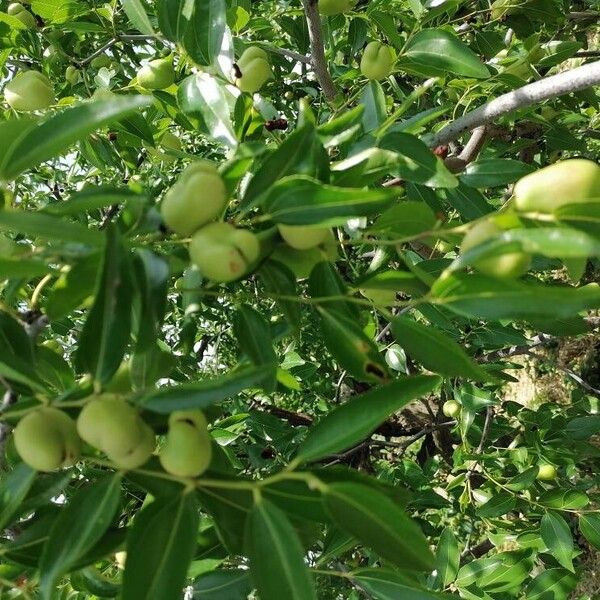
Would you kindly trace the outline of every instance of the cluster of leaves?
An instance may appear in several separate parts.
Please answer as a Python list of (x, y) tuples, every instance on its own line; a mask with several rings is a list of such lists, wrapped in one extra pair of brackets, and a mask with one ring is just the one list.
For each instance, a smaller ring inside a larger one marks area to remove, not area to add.
[[(0, 12), (0, 64), (5, 82), (27, 67), (44, 72), (55, 87), (57, 107), (30, 117), (5, 109), (0, 122), (1, 240), (0, 382), (3, 390), (0, 587), (10, 598), (208, 598), (358, 598), (566, 599), (580, 580), (580, 555), (586, 543), (600, 548), (598, 497), (598, 391), (584, 382), (565, 405), (546, 404), (537, 409), (502, 400), (503, 385), (514, 380), (513, 350), (591, 333), (590, 311), (600, 308), (600, 289), (592, 282), (600, 254), (600, 204), (565, 206), (551, 215), (526, 214), (510, 232), (461, 256), (457, 249), (468, 225), (502, 209), (513, 182), (564, 155), (594, 157), (598, 151), (599, 97), (592, 89), (523, 110), (495, 125), (481, 156), (458, 173), (446, 160), (449, 148), (428, 149), (431, 132), (482, 101), (583, 61), (597, 39), (598, 3), (561, 0), (479, 1), (374, 0), (322, 21), (327, 65), (340, 95), (329, 104), (321, 94), (305, 12), (300, 2), (233, 0), (79, 1), (31, 0), (37, 28), (28, 27), (7, 12)], [(195, 481), (169, 476), (154, 457), (140, 469), (119, 472), (90, 447), (75, 467), (44, 475), (21, 463), (7, 431), (43, 402), (76, 416), (92, 394), (99, 391), (118, 393), (136, 406), (161, 439), (171, 411), (201, 407), (210, 419), (215, 454), (209, 470)], [(184, 166), (196, 158), (215, 160), (232, 199), (224, 219), (254, 230), (262, 240), (261, 259), (246, 279), (217, 287), (190, 266), (185, 244), (164, 230), (157, 206)], [(252, 44), (267, 50), (275, 76), (257, 95), (240, 94), (230, 83), (235, 56)], [(533, 269), (521, 280), (502, 280), (472, 272), (473, 262), (517, 250), (534, 255)], [(386, 41), (398, 54), (394, 75), (380, 82), (361, 79), (356, 57), (370, 40)], [(276, 225), (335, 227), (335, 242), (304, 252), (293, 251), (280, 240)], [(149, 93), (134, 78), (142, 62), (173, 53), (177, 83)], [(418, 398), (426, 408), (402, 421), (395, 415)], [(160, 147), (167, 131), (182, 140), (182, 149)], [(460, 405), (456, 420), (441, 414), (448, 399)], [(554, 465), (559, 478), (543, 481), (540, 466)], [(78, 76), (65, 81), (66, 68), (77, 68)]]

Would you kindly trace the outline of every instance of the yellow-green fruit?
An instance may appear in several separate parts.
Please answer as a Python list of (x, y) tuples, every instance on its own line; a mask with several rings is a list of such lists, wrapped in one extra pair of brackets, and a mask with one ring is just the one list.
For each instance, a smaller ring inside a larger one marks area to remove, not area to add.
[(4, 90), (4, 94), (6, 101), (14, 110), (27, 112), (44, 109), (53, 104), (55, 100), (52, 85), (47, 77), (41, 73), (36, 71), (25, 71), (16, 75), (6, 86)]
[(132, 388), (131, 375), (131, 368), (129, 362), (123, 362), (111, 379), (104, 387), (104, 391), (107, 392), (117, 394), (131, 392)]
[(356, 3), (356, 0), (319, 0), (318, 5), (319, 13), (324, 16), (332, 16), (350, 11)]
[(211, 162), (199, 161), (191, 164), (183, 171), (178, 180), (169, 190), (166, 194), (161, 205), (161, 213), (166, 226), (180, 236), (189, 236), (202, 226), (220, 216), (226, 205), (227, 195), (225, 185), (215, 166)]
[(551, 213), (561, 207), (568, 204), (595, 202), (600, 201), (600, 166), (591, 160), (581, 159), (571, 159), (556, 163), (525, 176), (516, 183), (514, 189), (514, 205), (517, 210), (527, 212)]
[(74, 85), (79, 82), (81, 75), (79, 69), (73, 66), (68, 66), (65, 72), (65, 79), (69, 84)]
[(7, 13), (13, 16), (23, 23), (26, 27), (31, 29), (36, 28), (37, 24), (34, 16), (20, 3), (10, 3), (7, 9)]
[(543, 463), (538, 465), (538, 470), (537, 479), (541, 481), (550, 481), (556, 479), (557, 475), (556, 469), (552, 464)]
[(75, 424), (66, 414), (59, 410), (51, 407), (44, 407), (28, 414), (20, 420), (14, 432), (15, 448), (25, 463), (38, 471), (51, 471), (63, 466), (70, 466), (80, 457), (81, 444), (76, 431)]
[(148, 461), (154, 450), (155, 446), (155, 434), (151, 427), (149, 426), (140, 419), (139, 426), (141, 433), (141, 437), (138, 444), (130, 449), (126, 454), (116, 454), (107, 452), (108, 457), (114, 462), (116, 466), (122, 469), (134, 469), (140, 467)]
[(461, 405), (457, 401), (453, 400), (448, 400), (443, 404), (442, 411), (445, 416), (451, 418), (456, 418), (460, 414), (461, 410)]
[(90, 66), (95, 69), (99, 69), (104, 67), (107, 68), (112, 65), (112, 61), (110, 57), (105, 54), (96, 57), (90, 62)]
[(252, 263), (257, 260), (260, 250), (260, 245), (257, 236), (249, 231), (236, 228), (228, 223), (211, 223), (198, 231), (192, 238), (189, 248), (190, 258), (205, 277), (214, 282), (230, 282), (244, 275)]
[(160, 461), (164, 469), (171, 474), (181, 477), (196, 477), (203, 473), (209, 466), (212, 454), (211, 439), (206, 429), (199, 429), (185, 420), (171, 424), (166, 438), (166, 442), (159, 454)]
[(249, 93), (254, 93), (261, 89), (266, 82), (273, 76), (271, 67), (268, 60), (268, 56), (266, 52), (260, 48), (253, 46), (246, 49), (237, 62), (236, 81), (236, 85), (241, 91)]
[[(527, 272), (531, 264), (531, 256), (522, 252), (512, 252), (488, 258), (476, 259), (472, 264), (475, 269), (481, 273), (492, 277), (503, 278), (518, 278)], [(491, 218), (474, 225), (466, 234), (461, 245), (460, 251), (464, 254), (469, 250), (495, 237), (500, 235), (503, 231)]]
[(142, 87), (149, 90), (164, 89), (172, 85), (175, 80), (175, 72), (172, 59), (168, 58), (151, 60), (150, 62), (139, 69), (137, 73), (137, 83)]
[(361, 60), (360, 67), (362, 74), (370, 80), (380, 80), (389, 76), (392, 71), (394, 61), (394, 57), (390, 47), (377, 41), (373, 41), (367, 45)]
[(131, 453), (141, 442), (143, 437), (142, 421), (133, 407), (121, 399), (111, 394), (107, 394), (98, 396), (86, 404), (79, 416), (77, 422), (77, 430), (81, 438), (89, 444), (111, 456), (125, 456)]
[(171, 414), (168, 421), (170, 426), (176, 423), (183, 422), (190, 424), (200, 430), (207, 430), (208, 424), (204, 413), (198, 409), (186, 410), (176, 411)]
[(324, 242), (328, 235), (329, 230), (325, 228), (316, 228), (301, 226), (278, 225), (278, 229), (281, 236), (286, 243), (293, 248), (299, 250), (305, 250), (316, 247)]

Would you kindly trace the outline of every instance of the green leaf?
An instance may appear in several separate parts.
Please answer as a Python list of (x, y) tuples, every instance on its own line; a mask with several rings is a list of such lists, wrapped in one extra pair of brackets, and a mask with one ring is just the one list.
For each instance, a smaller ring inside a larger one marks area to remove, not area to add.
[(247, 388), (258, 387), (267, 379), (271, 377), (275, 366), (246, 366), (232, 372), (207, 380), (166, 388), (151, 392), (141, 397), (138, 402), (144, 409), (163, 414), (168, 414), (176, 410), (181, 410), (193, 408), (206, 408), (213, 404), (234, 396)]
[(333, 521), (337, 526), (351, 534), (362, 543), (372, 549), (383, 558), (402, 568), (423, 571), (429, 571), (433, 568), (434, 560), (427, 540), (417, 525), (405, 514), (403, 510), (388, 497), (370, 487), (352, 483), (328, 484), (324, 492), (325, 505)]
[(380, 568), (365, 568), (353, 572), (351, 576), (377, 600), (449, 600), (456, 597), (429, 591), (421, 587), (411, 579), (406, 571), (398, 572)]
[(538, 499), (539, 503), (547, 507), (566, 510), (578, 510), (587, 506), (590, 502), (588, 495), (581, 491), (573, 489), (555, 489), (543, 493)]
[(397, 317), (392, 322), (392, 331), (395, 338), (408, 354), (430, 371), (449, 377), (461, 377), (483, 382), (496, 380), (495, 376), (479, 365), (467, 354), (459, 344), (433, 327), (419, 323), (407, 317)]
[(24, 171), (65, 152), (75, 143), (94, 131), (150, 104), (151, 100), (141, 96), (128, 96), (113, 99), (84, 103), (68, 108), (38, 124), (33, 125), (11, 143), (0, 164), (0, 178), (11, 180)]
[(572, 535), (569, 527), (563, 517), (557, 514), (548, 512), (542, 518), (540, 528), (542, 538), (551, 553), (561, 565), (570, 571), (574, 571), (572, 561), (574, 548)]
[(303, 559), (304, 551), (296, 533), (284, 513), (268, 501), (263, 499), (256, 503), (248, 518), (246, 533), (246, 541), (251, 573), (262, 600), (279, 600), (283, 598), (294, 600), (316, 600), (316, 594), (311, 576)]
[[(258, 273), (263, 282), (266, 291), (270, 294), (278, 296), (284, 296), (293, 297), (297, 295), (296, 277), (290, 269), (283, 264), (275, 260), (267, 260), (262, 264)], [(298, 302), (277, 298), (275, 300), (289, 322), (294, 328), (300, 327), (301, 315), (301, 308)]]
[(248, 571), (239, 569), (220, 569), (204, 574), (194, 580), (192, 585), (193, 589), (193, 596), (194, 600), (245, 600), (252, 590), (252, 587)]
[(542, 227), (533, 229), (516, 229), (507, 231), (497, 238), (506, 243), (519, 242), (524, 252), (554, 258), (584, 258), (600, 256), (600, 241), (588, 234), (573, 229), (550, 227)]
[(151, 36), (155, 34), (151, 23), (140, 0), (121, 0), (121, 3), (126, 14), (131, 23), (142, 33)]
[(114, 474), (97, 479), (94, 483), (79, 490), (55, 521), (51, 529), (41, 557), (39, 566), (41, 575), (40, 586), (42, 598), (50, 600), (55, 589), (55, 585), (59, 577), (70, 570), (101, 538), (109, 528), (119, 505), (121, 496), (121, 474)]
[(600, 514), (596, 513), (586, 513), (579, 515), (579, 528), (582, 534), (591, 545), (600, 550)]
[(500, 491), (476, 510), (478, 516), (482, 518), (492, 518), (504, 515), (514, 510), (516, 506), (516, 497), (508, 492)]
[(258, 366), (263, 365), (272, 365), (278, 362), (273, 345), (271, 330), (269, 324), (263, 316), (249, 305), (241, 305), (237, 310), (233, 316), (232, 322), (234, 334), (242, 350), (252, 363)]
[(191, 19), (194, 7), (194, 2), (189, 0), (157, 0), (156, 5), (156, 12), (160, 31), (170, 40), (174, 42), (179, 42), (183, 39), (189, 20)]
[(460, 178), (463, 183), (468, 186), (478, 188), (486, 188), (506, 185), (514, 182), (535, 170), (532, 166), (517, 160), (509, 159), (480, 159), (469, 164)]
[(298, 451), (299, 458), (304, 461), (314, 460), (344, 450), (365, 439), (387, 418), (416, 398), (424, 396), (436, 388), (441, 382), (440, 377), (423, 375), (396, 380), (355, 397), (331, 412), (310, 429), (308, 434)]
[(578, 583), (578, 579), (576, 575), (568, 571), (556, 568), (544, 571), (535, 577), (527, 587), (525, 591), (525, 600), (567, 600)]
[(414, 236), (430, 230), (435, 226), (437, 220), (435, 214), (428, 205), (423, 202), (413, 201), (404, 201), (397, 204), (386, 211), (379, 217), (371, 227), (372, 231), (377, 231), (384, 232), (388, 235), (397, 238), (402, 238)]
[(86, 321), (80, 336), (76, 359), (99, 383), (105, 383), (109, 381), (120, 365), (130, 340), (131, 326), (131, 305), (133, 294), (131, 269), (129, 256), (116, 229), (110, 226), (107, 230), (108, 235), (101, 276), (94, 303), (88, 314)]
[(133, 198), (144, 199), (144, 197), (125, 187), (120, 188), (108, 186), (93, 187), (86, 187), (82, 190), (73, 194), (66, 200), (59, 203), (50, 204), (43, 208), (45, 213), (49, 213), (53, 215), (76, 215), (92, 211), (109, 206), (117, 204), (123, 204)]
[(199, 507), (194, 493), (185, 493), (169, 498), (157, 498), (137, 515), (127, 538), (127, 557), (123, 579), (122, 598), (152, 598), (158, 600), (179, 600), (186, 581), (187, 570), (195, 551), (199, 520)]
[(213, 65), (221, 50), (226, 29), (226, 10), (227, 6), (225, 0), (205, 0), (201, 2), (192, 2), (193, 12), (187, 24), (182, 42), (185, 49), (192, 59), (200, 65), (205, 66)]
[(264, 203), (265, 210), (274, 222), (289, 225), (343, 225), (349, 218), (372, 215), (387, 207), (399, 194), (398, 190), (386, 189), (367, 190), (330, 186), (305, 176), (289, 176), (279, 181), (271, 187)]
[(0, 486), (0, 528), (3, 530), (7, 526), (18, 512), (21, 504), (27, 495), (33, 484), (38, 473), (24, 463), (19, 463), (9, 474), (4, 477)]
[(596, 201), (590, 200), (590, 202), (575, 204), (565, 205), (557, 209), (554, 214), (559, 221), (572, 227), (586, 232), (598, 238), (600, 237), (600, 201)]
[(420, 31), (410, 39), (397, 63), (398, 68), (407, 72), (427, 77), (444, 76), (451, 74), (482, 79), (489, 77), (489, 71), (476, 54), (453, 34), (445, 30), (439, 29), (425, 29)]
[(231, 148), (236, 146), (237, 142), (231, 121), (228, 97), (229, 93), (216, 78), (207, 73), (199, 73), (188, 77), (179, 85), (177, 93), (177, 100), (182, 112), (186, 115), (199, 119), (205, 132), (213, 139)]
[(20, 259), (12, 259), (0, 258), (0, 281), (16, 278), (30, 278), (42, 276), (47, 274), (53, 272), (52, 268), (48, 265), (38, 260)]
[(438, 589), (444, 589), (455, 580), (460, 566), (460, 552), (457, 538), (450, 528), (446, 527), (440, 536), (436, 554), (435, 571), (435, 587)]
[(378, 81), (370, 81), (362, 91), (360, 99), (360, 106), (364, 106), (364, 111), (362, 115), (362, 123), (364, 132), (369, 133), (375, 130), (385, 121), (387, 114), (386, 96), (381, 85)]

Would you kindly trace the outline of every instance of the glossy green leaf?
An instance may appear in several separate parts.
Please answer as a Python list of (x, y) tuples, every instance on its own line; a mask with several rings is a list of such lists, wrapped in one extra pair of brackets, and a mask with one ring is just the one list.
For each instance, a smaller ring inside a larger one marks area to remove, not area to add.
[(388, 235), (398, 239), (414, 236), (430, 230), (435, 226), (437, 220), (435, 215), (429, 206), (422, 202), (412, 201), (408, 200), (397, 204), (386, 211), (379, 217), (371, 227), (372, 230), (384, 232)]
[(307, 600), (316, 599), (316, 594), (311, 576), (303, 560), (304, 550), (291, 524), (283, 512), (266, 500), (261, 500), (254, 507), (249, 516), (246, 531), (246, 539), (247, 551), (250, 562), (250, 570), (261, 598), (265, 600), (279, 600), (284, 597), (293, 600)]
[(516, 506), (516, 500), (515, 496), (507, 492), (500, 491), (502, 492), (497, 493), (489, 500), (479, 507), (477, 509), (477, 514), (482, 518), (495, 518), (506, 514), (514, 510)]
[(183, 493), (173, 497), (157, 498), (137, 515), (127, 538), (127, 557), (123, 579), (122, 598), (155, 598), (159, 600), (179, 600), (186, 581), (188, 567), (194, 555), (199, 519), (199, 507), (194, 493)]
[(597, 238), (600, 237), (600, 201), (594, 201), (592, 198), (589, 203), (581, 204), (582, 203), (565, 205), (557, 209), (554, 214), (559, 221), (572, 227), (584, 231)]
[(193, 598), (196, 600), (245, 600), (252, 589), (252, 585), (250, 579), (248, 571), (239, 569), (219, 569), (214, 571), (204, 574), (194, 580), (192, 585), (193, 589)]
[(44, 212), (54, 215), (75, 215), (95, 210), (117, 204), (123, 204), (133, 198), (141, 199), (144, 197), (125, 187), (121, 188), (109, 186), (94, 187), (90, 186), (82, 190), (71, 195), (68, 199), (58, 203), (54, 203), (49, 205), (44, 208)]
[(440, 537), (436, 553), (435, 570), (435, 585), (436, 589), (444, 589), (455, 580), (460, 566), (460, 552), (458, 540), (452, 530), (447, 526), (443, 531)]
[(21, 504), (27, 495), (33, 484), (37, 476), (37, 472), (24, 463), (19, 463), (12, 471), (5, 476), (0, 486), (0, 527), (4, 529), (18, 512)]
[(455, 597), (426, 590), (413, 581), (407, 571), (392, 571), (381, 568), (364, 568), (353, 572), (352, 577), (374, 598), (378, 600), (448, 600)]
[(541, 494), (538, 501), (545, 506), (551, 508), (569, 510), (578, 510), (584, 508), (590, 503), (590, 499), (585, 492), (574, 489), (554, 489)]
[(113, 520), (121, 498), (121, 474), (114, 474), (97, 479), (94, 483), (79, 490), (55, 521), (51, 529), (40, 560), (40, 570), (41, 576), (40, 585), (42, 599), (51, 599), (58, 578), (72, 568), (98, 542), (108, 529)]
[(573, 554), (574, 548), (572, 535), (569, 527), (564, 518), (558, 514), (548, 512), (542, 518), (540, 527), (542, 539), (551, 553), (561, 565), (570, 571), (573, 571)]
[(131, 23), (142, 33), (150, 36), (154, 35), (154, 31), (152, 25), (140, 0), (121, 0), (121, 3), (126, 14)]
[(363, 90), (360, 97), (360, 106), (365, 107), (362, 116), (362, 123), (364, 132), (369, 133), (378, 128), (384, 121), (387, 116), (386, 96), (381, 85), (378, 81), (370, 81)]
[[(275, 260), (267, 260), (262, 264), (258, 273), (268, 293), (277, 296), (285, 296), (292, 297), (297, 294), (296, 278), (293, 272), (282, 263)], [(301, 308), (298, 302), (279, 298), (274, 298), (278, 306), (281, 309), (289, 323), (295, 328), (299, 327), (301, 319)]]
[(277, 361), (277, 357), (274, 350), (270, 326), (264, 317), (257, 311), (250, 306), (245, 304), (239, 307), (233, 316), (232, 322), (234, 334), (242, 351), (250, 359), (252, 363), (258, 366), (263, 365), (274, 365)]
[(594, 513), (585, 513), (580, 515), (579, 516), (579, 528), (582, 534), (591, 545), (600, 550), (600, 514)]
[(525, 600), (567, 600), (577, 584), (577, 577), (573, 573), (560, 569), (556, 568), (544, 571), (535, 577), (525, 590)]
[(185, 49), (192, 59), (200, 65), (205, 66), (213, 65), (221, 49), (226, 29), (226, 10), (227, 6), (225, 0), (206, 0), (202, 2), (192, 2), (193, 10), (191, 17), (188, 22), (182, 42)]
[(429, 370), (450, 377), (462, 377), (479, 381), (494, 381), (496, 377), (478, 364), (463, 350), (462, 346), (433, 327), (419, 323), (407, 317), (396, 317), (392, 322), (392, 331), (396, 339), (406, 352)]
[(532, 166), (516, 160), (508, 159), (488, 159), (484, 158), (473, 162), (468, 165), (460, 178), (463, 183), (468, 186), (478, 188), (486, 188), (506, 185), (514, 182), (535, 170)]
[(314, 460), (344, 450), (365, 439), (388, 417), (405, 406), (414, 399), (424, 396), (434, 390), (442, 380), (437, 376), (416, 376), (396, 380), (354, 397), (345, 404), (334, 410), (312, 427), (298, 451), (299, 458), (304, 461)]
[(407, 517), (403, 510), (386, 496), (368, 487), (353, 483), (337, 483), (328, 485), (324, 493), (325, 505), (333, 521), (337, 526), (351, 534), (362, 543), (372, 549), (383, 558), (402, 568), (428, 571), (432, 569), (434, 562), (427, 540), (417, 525)]

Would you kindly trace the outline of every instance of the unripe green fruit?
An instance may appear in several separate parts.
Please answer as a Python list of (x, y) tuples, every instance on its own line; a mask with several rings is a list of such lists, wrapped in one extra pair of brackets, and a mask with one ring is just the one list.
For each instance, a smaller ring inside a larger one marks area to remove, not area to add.
[(514, 205), (517, 210), (527, 212), (551, 213), (564, 205), (586, 203), (593, 201), (600, 201), (600, 166), (591, 160), (581, 159), (571, 159), (556, 163), (525, 176), (516, 183), (514, 189)]
[(204, 227), (193, 236), (189, 248), (190, 258), (205, 277), (214, 282), (230, 282), (244, 275), (252, 263), (257, 260), (260, 252), (260, 244), (255, 234), (247, 230), (237, 229), (228, 223), (213, 223)]
[(192, 234), (202, 226), (218, 217), (225, 208), (227, 197), (227, 192), (222, 178), (213, 164), (205, 161), (199, 161), (191, 164), (184, 170), (177, 181), (166, 194), (161, 205), (161, 212), (163, 220), (168, 227), (180, 236), (188, 236)]
[(443, 404), (442, 411), (445, 416), (451, 418), (455, 418), (461, 413), (462, 407), (457, 401), (453, 400), (448, 400)]
[(545, 463), (538, 464), (538, 473), (536, 478), (541, 481), (550, 481), (556, 479), (557, 475), (557, 470), (553, 465)]
[(380, 80), (389, 76), (392, 71), (394, 61), (394, 57), (390, 47), (377, 41), (373, 41), (367, 45), (361, 60), (360, 67), (362, 74), (370, 80)]
[(25, 463), (38, 471), (51, 471), (63, 466), (70, 466), (80, 457), (81, 443), (76, 431), (75, 424), (66, 414), (59, 410), (51, 407), (44, 407), (28, 414), (20, 420), (14, 432), (15, 448)]
[(107, 455), (116, 466), (122, 469), (135, 469), (143, 465), (148, 461), (154, 450), (156, 443), (154, 430), (140, 419), (139, 427), (141, 432), (141, 436), (137, 445), (133, 447), (125, 454), (116, 454), (107, 452)]
[[(515, 278), (519, 277), (527, 272), (531, 264), (531, 258), (528, 254), (521, 252), (512, 252), (488, 258), (477, 259), (472, 264), (475, 269), (481, 273), (492, 277), (503, 278)], [(490, 218), (474, 225), (467, 233), (464, 238), (460, 249), (461, 253), (465, 253), (469, 250), (501, 234), (503, 230)]]
[(52, 85), (46, 76), (39, 72), (35, 71), (25, 71), (16, 75), (5, 87), (4, 92), (6, 101), (14, 110), (27, 112), (44, 109), (53, 104), (55, 100)]
[(298, 250), (306, 250), (317, 246), (323, 243), (327, 237), (329, 230), (325, 228), (317, 228), (301, 226), (278, 225), (279, 232), (284, 241), (290, 246)]
[(261, 89), (266, 82), (273, 76), (272, 70), (268, 60), (268, 56), (266, 52), (260, 48), (253, 46), (246, 49), (236, 63), (239, 72), (236, 72), (236, 85), (241, 91), (249, 93), (254, 93)]
[(212, 457), (211, 438), (206, 429), (199, 429), (186, 421), (180, 421), (172, 424), (166, 437), (166, 442), (159, 454), (160, 461), (164, 469), (171, 474), (181, 477), (196, 477), (203, 473), (208, 467)]
[(109, 382), (104, 386), (103, 391), (114, 394), (123, 394), (130, 393), (132, 389), (130, 362), (123, 362), (119, 367)]
[(186, 410), (176, 411), (171, 414), (168, 421), (170, 426), (176, 423), (186, 422), (200, 430), (207, 430), (208, 424), (204, 413), (198, 409)]
[(90, 66), (95, 69), (106, 68), (110, 67), (112, 64), (112, 60), (107, 54), (103, 54), (96, 57), (90, 62)]
[(171, 86), (175, 80), (175, 72), (171, 58), (154, 59), (139, 69), (137, 73), (137, 83), (142, 87), (149, 90), (164, 89)]
[(350, 11), (356, 3), (356, 0), (319, 0), (318, 5), (319, 13), (324, 16), (332, 16)]
[(38, 27), (34, 16), (20, 3), (15, 3), (10, 4), (7, 9), (7, 13), (13, 16), (23, 23), (27, 28), (32, 29)]
[(80, 81), (81, 75), (79, 69), (71, 65), (72, 66), (68, 66), (65, 72), (65, 78), (68, 83), (74, 85)]

